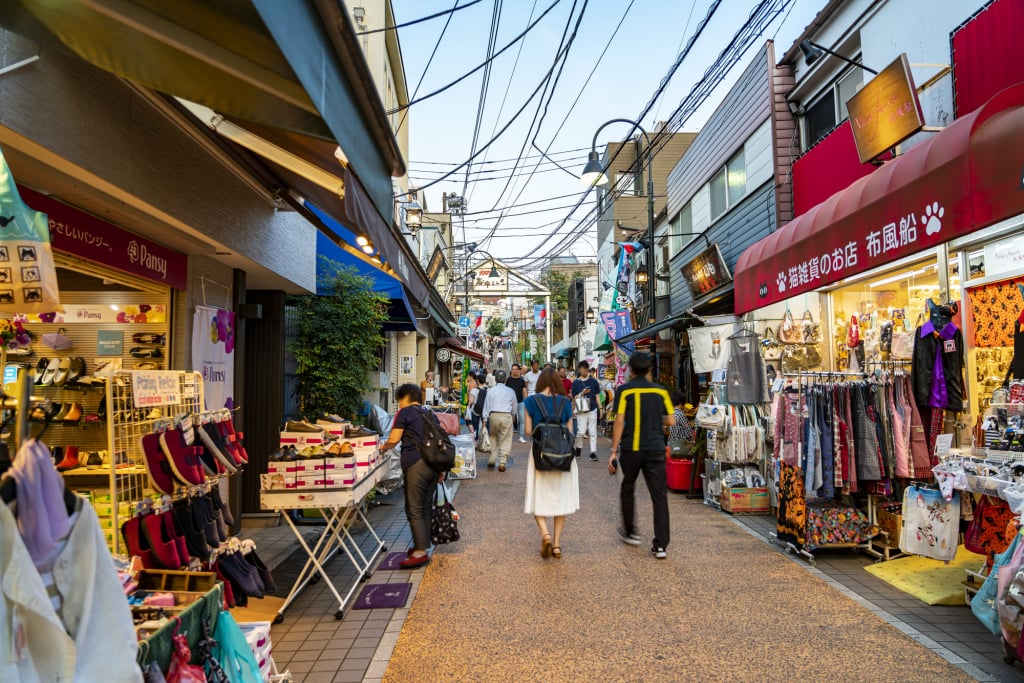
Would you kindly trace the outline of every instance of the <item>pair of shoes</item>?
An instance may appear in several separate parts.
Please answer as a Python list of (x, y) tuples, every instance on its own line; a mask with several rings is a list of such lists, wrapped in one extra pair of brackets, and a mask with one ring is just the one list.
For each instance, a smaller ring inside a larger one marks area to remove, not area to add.
[(522, 443), (527, 443), (526, 439), (522, 437), (519, 437), (519, 442)]
[(288, 432), (321, 433), (325, 430), (324, 429), (304, 421), (287, 420), (283, 431)]
[(633, 532), (628, 532), (623, 528), (618, 528), (618, 535), (621, 541), (629, 545), (638, 546), (642, 543), (642, 538)]
[(411, 569), (423, 566), (429, 563), (431, 558), (429, 554), (425, 554), (421, 556), (416, 556), (410, 555), (398, 563), (399, 567), (403, 569)]
[(501, 472), (505, 472), (506, 470), (506, 466), (504, 465), (499, 465), (498, 467), (498, 471)]
[(550, 534), (545, 534), (542, 539), (542, 545), (540, 553), (542, 558), (547, 558), (551, 556), (552, 552), (552, 540)]
[(661, 547), (653, 547), (651, 551), (656, 559), (666, 559), (667, 555), (666, 550)]
[(149, 569), (166, 569), (177, 570), (191, 562), (187, 546), (187, 541), (174, 515), (169, 513), (160, 513), (131, 518), (122, 525), (121, 532), (130, 553), (141, 558), (144, 566)]
[(590, 460), (594, 462), (598, 462), (598, 457), (596, 453), (592, 452), (590, 455)]

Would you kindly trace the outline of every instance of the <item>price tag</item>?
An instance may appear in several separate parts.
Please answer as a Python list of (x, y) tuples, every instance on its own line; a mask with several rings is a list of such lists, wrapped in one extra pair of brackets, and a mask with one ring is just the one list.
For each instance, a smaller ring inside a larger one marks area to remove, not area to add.
[(936, 457), (947, 456), (950, 454), (952, 444), (953, 434), (941, 434), (936, 437), (935, 453)]

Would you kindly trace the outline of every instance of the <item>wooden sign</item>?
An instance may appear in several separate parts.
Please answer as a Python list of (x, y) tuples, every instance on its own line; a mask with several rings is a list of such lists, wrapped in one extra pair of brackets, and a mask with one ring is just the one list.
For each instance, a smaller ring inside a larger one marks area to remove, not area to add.
[(847, 107), (856, 145), (861, 163), (867, 163), (920, 130), (925, 123), (906, 53), (903, 53), (850, 99), (847, 103)]

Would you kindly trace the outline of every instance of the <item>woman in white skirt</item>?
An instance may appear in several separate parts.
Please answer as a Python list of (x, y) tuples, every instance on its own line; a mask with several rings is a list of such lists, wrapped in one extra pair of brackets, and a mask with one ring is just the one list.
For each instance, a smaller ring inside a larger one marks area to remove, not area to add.
[[(525, 513), (533, 515), (542, 536), (541, 556), (545, 558), (552, 556), (559, 559), (562, 555), (561, 537), (566, 515), (577, 512), (579, 508), (579, 481), (576, 461), (572, 463), (571, 471), (537, 471), (531, 456), (528, 460)], [(525, 400), (524, 405), (526, 433), (531, 434), (535, 425), (543, 421), (541, 402), (543, 402), (543, 410), (552, 421), (556, 420), (572, 431), (572, 409), (570, 400), (565, 396), (563, 383), (554, 369), (548, 368), (543, 371), (537, 382), (535, 392)], [(548, 529), (547, 520), (548, 516), (553, 517), (553, 539)]]

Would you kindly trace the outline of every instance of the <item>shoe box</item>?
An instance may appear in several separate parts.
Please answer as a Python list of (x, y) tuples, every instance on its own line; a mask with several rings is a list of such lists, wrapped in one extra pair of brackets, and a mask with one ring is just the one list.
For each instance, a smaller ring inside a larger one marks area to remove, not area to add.
[(324, 437), (323, 433), (317, 432), (292, 432), (282, 431), (280, 434), (280, 447), (293, 446), (298, 450), (312, 446), (324, 446)]

